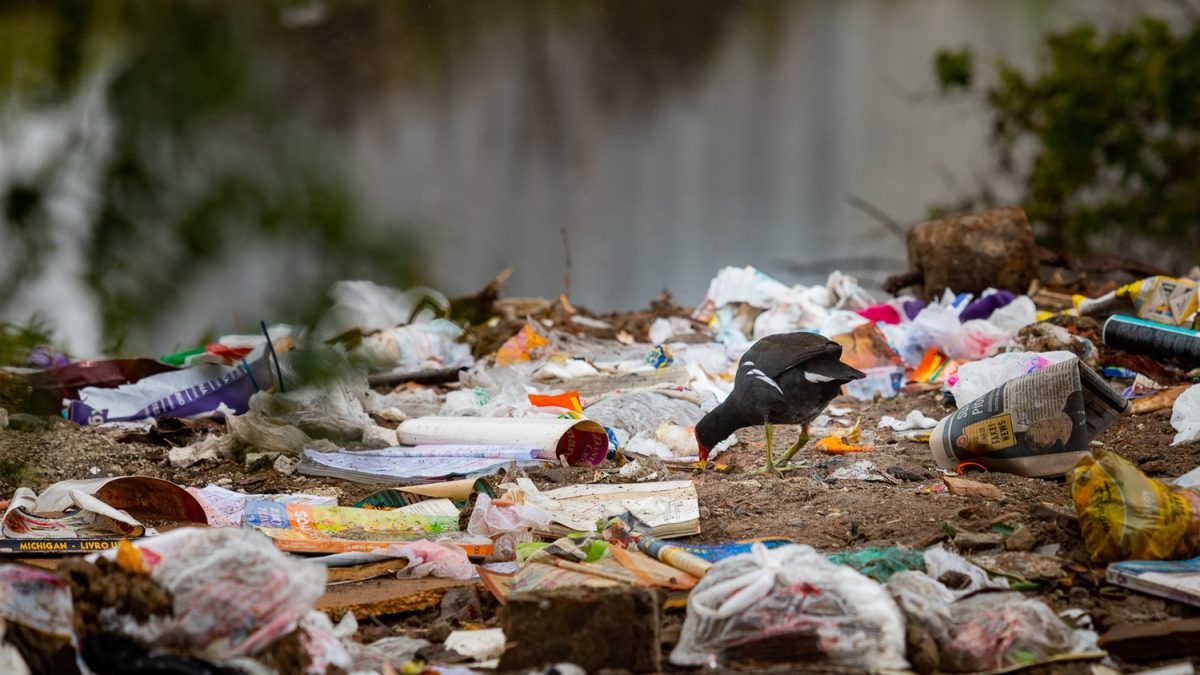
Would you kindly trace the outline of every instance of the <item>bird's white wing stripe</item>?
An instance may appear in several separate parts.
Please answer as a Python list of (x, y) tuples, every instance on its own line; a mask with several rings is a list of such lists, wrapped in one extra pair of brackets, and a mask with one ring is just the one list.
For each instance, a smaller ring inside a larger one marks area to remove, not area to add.
[(807, 381), (815, 383), (831, 382), (834, 378), (806, 371), (804, 374)]
[(782, 389), (774, 380), (758, 369), (752, 369), (748, 374), (764, 382), (774, 388), (781, 394), (783, 394)]

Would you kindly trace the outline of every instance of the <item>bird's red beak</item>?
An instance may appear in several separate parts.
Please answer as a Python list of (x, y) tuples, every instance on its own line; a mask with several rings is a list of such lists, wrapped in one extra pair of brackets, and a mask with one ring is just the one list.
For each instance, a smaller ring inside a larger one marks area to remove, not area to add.
[(698, 435), (696, 435), (697, 444), (699, 449), (699, 461), (701, 465), (707, 464), (710, 451), (710, 448), (706, 447), (699, 439)]

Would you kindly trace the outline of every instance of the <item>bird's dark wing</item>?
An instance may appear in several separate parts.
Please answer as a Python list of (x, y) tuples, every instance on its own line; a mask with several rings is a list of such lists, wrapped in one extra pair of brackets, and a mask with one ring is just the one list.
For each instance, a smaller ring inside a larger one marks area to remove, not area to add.
[(839, 360), (842, 350), (841, 345), (816, 333), (795, 332), (768, 336), (761, 339), (752, 346), (741, 359), (738, 371), (739, 379), (748, 364), (773, 380), (778, 378), (782, 373), (810, 360), (825, 355), (830, 355)]

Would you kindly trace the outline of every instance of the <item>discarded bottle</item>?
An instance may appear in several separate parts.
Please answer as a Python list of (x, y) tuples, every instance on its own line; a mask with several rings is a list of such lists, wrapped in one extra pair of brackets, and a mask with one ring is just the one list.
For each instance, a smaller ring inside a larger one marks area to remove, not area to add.
[(1159, 276), (1153, 276), (1126, 285), (1097, 298), (1089, 298), (1082, 296), (1072, 296), (1073, 303), (1078, 313), (1083, 316), (1103, 316), (1128, 311), (1143, 319), (1177, 326), (1196, 327), (1198, 298), (1198, 289), (1196, 280)]
[(1200, 366), (1200, 331), (1164, 324), (1124, 315), (1116, 315), (1109, 318), (1103, 326), (1102, 335), (1104, 342), (1111, 347), (1134, 353), (1146, 354), (1164, 360), (1174, 361), (1188, 368)]

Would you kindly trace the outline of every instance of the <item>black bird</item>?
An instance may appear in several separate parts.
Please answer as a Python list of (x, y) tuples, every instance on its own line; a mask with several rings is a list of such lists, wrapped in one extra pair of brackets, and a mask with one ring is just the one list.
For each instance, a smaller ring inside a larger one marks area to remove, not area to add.
[(759, 424), (765, 425), (767, 448), (766, 472), (780, 473), (773, 454), (773, 424), (803, 424), (801, 436), (782, 458), (780, 464), (785, 464), (808, 439), (808, 425), (840, 391), (842, 384), (865, 377), (864, 373), (841, 362), (842, 346), (816, 333), (795, 332), (767, 336), (758, 341), (742, 356), (736, 373), (733, 390), (724, 402), (704, 416), (695, 426), (695, 434), (699, 447), (701, 466), (706, 465), (710, 449), (738, 429)]

